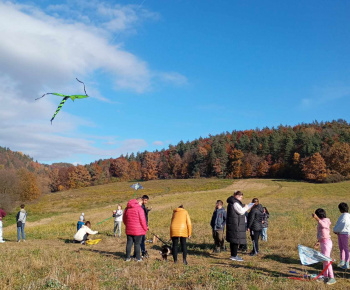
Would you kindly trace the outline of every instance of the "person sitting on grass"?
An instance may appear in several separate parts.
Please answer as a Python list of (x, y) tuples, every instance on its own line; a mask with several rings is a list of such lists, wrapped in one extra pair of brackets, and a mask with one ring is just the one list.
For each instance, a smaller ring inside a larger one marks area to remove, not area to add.
[[(314, 247), (317, 248), (321, 245), (321, 253), (325, 255), (326, 257), (330, 257), (332, 248), (332, 242), (330, 234), (330, 227), (331, 223), (330, 219), (326, 217), (326, 212), (323, 208), (318, 208), (311, 216), (318, 222), (317, 229), (317, 237), (318, 243), (317, 241)], [(323, 270), (328, 266), (328, 267), (324, 274), (324, 282), (329, 285), (336, 283), (334, 276), (332, 265), (328, 265), (328, 262), (324, 261), (323, 264)]]
[(338, 237), (338, 243), (340, 252), (341, 260), (341, 262), (337, 266), (345, 270), (349, 269), (349, 246), (350, 224), (350, 215), (348, 212), (349, 209), (347, 204), (343, 202), (338, 205), (339, 210), (342, 214), (339, 218), (334, 228), (333, 227), (333, 231)]
[(74, 242), (77, 242), (85, 245), (88, 237), (90, 235), (94, 235), (98, 233), (98, 231), (92, 231), (91, 229), (91, 225), (90, 221), (87, 221), (84, 226), (83, 224), (81, 227), (74, 236)]
[(223, 201), (219, 200), (216, 203), (216, 207), (213, 213), (211, 221), (212, 232), (214, 241), (214, 252), (216, 253), (220, 253), (220, 250), (225, 250), (225, 247), (224, 232), (226, 221), (226, 212), (224, 208), (223, 207)]
[(187, 211), (183, 207), (181, 204), (178, 208), (174, 209), (170, 229), (170, 236), (172, 240), (172, 252), (175, 265), (177, 263), (178, 245), (180, 239), (181, 248), (183, 253), (183, 263), (187, 266), (187, 249), (186, 238), (191, 238), (192, 230), (192, 225), (190, 217)]

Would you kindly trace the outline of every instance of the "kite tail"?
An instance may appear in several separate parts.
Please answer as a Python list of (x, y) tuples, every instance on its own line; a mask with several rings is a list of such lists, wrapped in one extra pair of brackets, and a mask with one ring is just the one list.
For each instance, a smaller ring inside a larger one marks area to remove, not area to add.
[(86, 91), (84, 82), (83, 82), (76, 78), (76, 80), (84, 85), (84, 91), (86, 96), (88, 96)]
[(64, 98), (59, 105), (55, 113), (50, 121), (51, 121), (51, 125), (52, 123), (52, 122), (57, 114), (60, 110), (63, 105), (69, 97), (70, 96), (68, 96), (64, 97)]
[(51, 93), (47, 93), (45, 94), (40, 97), (35, 99), (36, 100), (43, 98), (44, 96), (48, 94), (53, 94)]

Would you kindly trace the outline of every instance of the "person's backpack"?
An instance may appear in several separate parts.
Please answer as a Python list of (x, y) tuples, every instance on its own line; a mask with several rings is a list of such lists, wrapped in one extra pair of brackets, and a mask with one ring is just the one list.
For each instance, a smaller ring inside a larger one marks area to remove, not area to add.
[(23, 223), (23, 221), (26, 215), (26, 212), (21, 212), (21, 210), (18, 214), (17, 227), (21, 227)]

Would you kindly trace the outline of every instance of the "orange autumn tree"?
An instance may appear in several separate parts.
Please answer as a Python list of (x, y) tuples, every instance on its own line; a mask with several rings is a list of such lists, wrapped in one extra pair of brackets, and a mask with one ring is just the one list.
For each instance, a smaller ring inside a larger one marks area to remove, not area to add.
[(320, 153), (316, 153), (311, 156), (312, 157), (305, 158), (304, 162), (303, 163), (302, 172), (303, 172), (306, 179), (312, 181), (318, 182), (322, 182), (326, 179), (327, 175), (326, 164), (323, 158)]
[(267, 161), (265, 160), (261, 161), (258, 165), (257, 170), (257, 175), (258, 177), (262, 177), (266, 176), (269, 171), (269, 165)]
[(145, 157), (142, 163), (142, 168), (141, 170), (142, 174), (142, 178), (144, 181), (153, 180), (158, 178), (157, 166), (156, 155), (148, 152), (145, 156)]
[(347, 143), (335, 143), (326, 154), (327, 155), (326, 157), (327, 163), (330, 169), (335, 171), (342, 175), (342, 176), (346, 177), (350, 176), (350, 145)]
[(244, 156), (243, 152), (240, 150), (235, 149), (231, 149), (229, 152), (228, 159), (228, 167), (227, 165), (228, 171), (228, 177), (231, 178), (241, 178), (243, 174), (243, 164), (242, 160)]
[(112, 161), (110, 165), (110, 171), (111, 175), (120, 179), (121, 180), (128, 180), (129, 178), (129, 163), (123, 156)]
[(91, 177), (88, 170), (84, 166), (80, 165), (76, 166), (72, 166), (68, 168), (68, 177), (67, 184), (69, 188), (78, 188), (85, 187), (89, 186), (91, 181)]
[(40, 197), (42, 193), (38, 185), (36, 175), (24, 168), (22, 168), (18, 170), (19, 183), (19, 187), (20, 197), (22, 201), (30, 201), (36, 199)]

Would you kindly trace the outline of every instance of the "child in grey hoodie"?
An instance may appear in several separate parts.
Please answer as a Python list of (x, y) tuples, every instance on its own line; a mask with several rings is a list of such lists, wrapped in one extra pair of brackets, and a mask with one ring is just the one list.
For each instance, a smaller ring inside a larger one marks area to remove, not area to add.
[(226, 223), (226, 219), (227, 215), (225, 210), (223, 207), (223, 202), (219, 199), (216, 203), (216, 207), (214, 212), (213, 213), (212, 217), (211, 222), (212, 231), (215, 245), (214, 252), (219, 253), (221, 249), (222, 250), (225, 250), (224, 239), (224, 230)]

